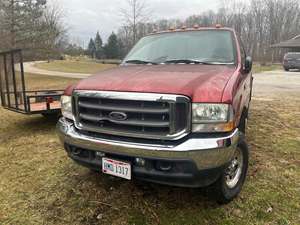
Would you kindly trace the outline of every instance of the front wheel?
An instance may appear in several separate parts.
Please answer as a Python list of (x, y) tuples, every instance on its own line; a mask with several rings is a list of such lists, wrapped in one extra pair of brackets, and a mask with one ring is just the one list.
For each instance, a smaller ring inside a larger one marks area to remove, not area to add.
[(223, 169), (221, 177), (215, 182), (213, 186), (214, 196), (218, 199), (216, 199), (219, 203), (224, 204), (228, 203), (234, 199), (240, 192), (245, 181), (248, 168), (249, 153), (248, 146), (246, 142), (243, 134), (242, 133), (239, 142), (235, 150), (234, 156), (228, 165), (225, 169)]

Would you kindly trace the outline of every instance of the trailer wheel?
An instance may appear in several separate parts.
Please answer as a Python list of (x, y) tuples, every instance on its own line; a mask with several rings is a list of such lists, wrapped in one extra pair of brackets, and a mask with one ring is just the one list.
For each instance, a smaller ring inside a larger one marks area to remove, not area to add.
[(60, 113), (42, 113), (42, 116), (49, 120), (56, 120), (60, 117)]

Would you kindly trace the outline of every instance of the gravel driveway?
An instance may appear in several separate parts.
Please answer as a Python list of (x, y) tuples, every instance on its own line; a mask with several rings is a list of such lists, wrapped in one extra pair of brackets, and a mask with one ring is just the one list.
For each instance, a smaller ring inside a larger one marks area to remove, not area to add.
[(253, 97), (256, 98), (265, 98), (280, 97), (280, 95), (289, 96), (296, 96), (300, 97), (300, 71), (293, 71), (289, 72), (283, 71), (269, 71), (262, 73), (258, 74), (254, 74)]
[(78, 78), (80, 79), (85, 78), (89, 76), (91, 76), (91, 74), (77, 73), (70, 73), (54, 71), (51, 71), (37, 68), (35, 65), (36, 64), (44, 62), (45, 61), (36, 61), (34, 62), (25, 62), (23, 63), (24, 67), (24, 71), (28, 73), (43, 75), (50, 76), (62, 77), (71, 78)]

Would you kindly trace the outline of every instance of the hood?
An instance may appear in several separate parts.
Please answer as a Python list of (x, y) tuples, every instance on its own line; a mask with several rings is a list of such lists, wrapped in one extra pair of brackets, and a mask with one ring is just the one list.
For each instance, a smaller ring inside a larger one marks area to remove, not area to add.
[(109, 91), (132, 92), (171, 94), (185, 95), (191, 98), (193, 102), (221, 102), (223, 91), (228, 81), (236, 69), (235, 66), (229, 65), (184, 65), (178, 64), (176, 65), (138, 65), (122, 66), (99, 73), (81, 81), (75, 86), (75, 90), (90, 90)]

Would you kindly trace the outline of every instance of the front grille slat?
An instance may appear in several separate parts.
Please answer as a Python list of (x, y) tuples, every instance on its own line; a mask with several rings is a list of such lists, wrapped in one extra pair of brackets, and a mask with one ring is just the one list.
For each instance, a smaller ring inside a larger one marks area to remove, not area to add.
[(155, 127), (169, 127), (169, 122), (163, 122), (150, 120), (146, 121), (140, 120), (131, 120), (119, 121), (110, 119), (107, 117), (99, 117), (91, 115), (89, 115), (81, 113), (80, 116), (81, 119), (88, 120), (96, 122), (101, 123), (101, 121), (108, 121), (116, 124), (125, 125), (136, 126)]
[(148, 113), (159, 114), (164, 114), (169, 112), (169, 108), (148, 108), (142, 107), (144, 108), (138, 107), (131, 107), (115, 105), (96, 105), (89, 103), (81, 101), (80, 100), (79, 105), (80, 107), (84, 107), (85, 108), (102, 110), (109, 111), (113, 111), (132, 112)]
[[(188, 133), (190, 128), (190, 103), (189, 99), (183, 96), (158, 94), (115, 92), (80, 91), (74, 93), (74, 102), (75, 124), (78, 129), (83, 131), (94, 132), (100, 134), (108, 134), (120, 136), (135, 137), (151, 139), (171, 140), (182, 137)], [(113, 117), (113, 114), (123, 115), (123, 118)]]

